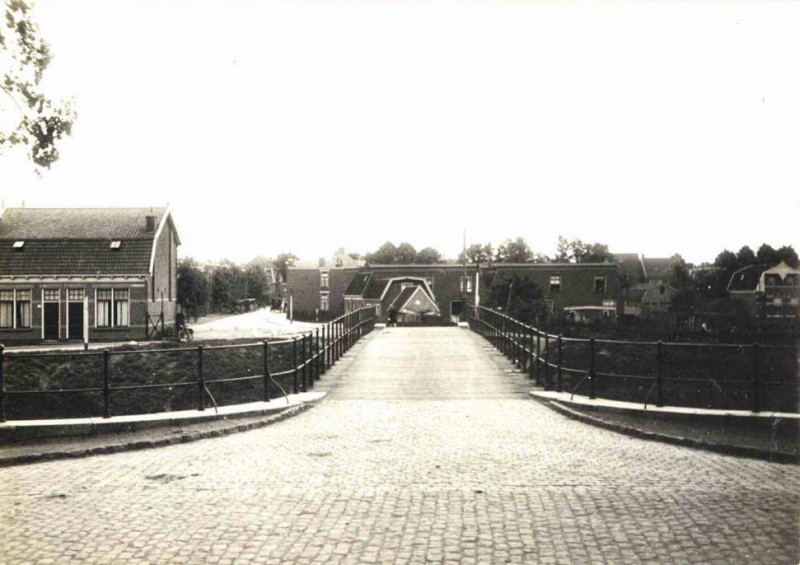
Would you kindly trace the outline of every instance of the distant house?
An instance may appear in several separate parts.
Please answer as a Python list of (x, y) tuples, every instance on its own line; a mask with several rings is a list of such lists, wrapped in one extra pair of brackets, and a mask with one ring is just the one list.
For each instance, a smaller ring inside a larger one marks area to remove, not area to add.
[(170, 210), (163, 208), (10, 208), (0, 212), (0, 342), (7, 343), (49, 340), (82, 340), (85, 322), (91, 341), (145, 339), (157, 328), (174, 326), (177, 286), (176, 282), (177, 250), (180, 241)]
[[(313, 317), (315, 310), (319, 307), (321, 319), (323, 299), (329, 316), (351, 311), (366, 305), (379, 305), (381, 321), (387, 321), (392, 305), (398, 312), (398, 322), (423, 320), (430, 322), (438, 318), (440, 323), (450, 323), (461, 318), (465, 307), (476, 304), (485, 304), (491, 283), (499, 273), (514, 274), (528, 277), (542, 289), (546, 306), (554, 313), (562, 313), (565, 308), (575, 306), (598, 306), (614, 312), (618, 310), (619, 282), (617, 276), (617, 265), (613, 263), (583, 263), (545, 264), (541, 263), (499, 264), (484, 266), (440, 263), (436, 264), (405, 264), (373, 265), (357, 267), (297, 266), (289, 268), (287, 286), (294, 299), (295, 312), (307, 318)], [(402, 286), (409, 288), (412, 283), (423, 288), (406, 304), (399, 304)], [(404, 317), (399, 316), (400, 310), (406, 310)]]
[(340, 316), (345, 312), (344, 307), (343, 294), (364, 261), (353, 259), (341, 247), (330, 259), (322, 258), (313, 261), (299, 260), (287, 268), (286, 294), (292, 298), (294, 316), (299, 318), (324, 321)]
[(761, 317), (770, 318), (796, 319), (800, 317), (800, 270), (782, 262), (772, 268), (764, 269), (756, 265), (751, 265), (738, 270), (732, 275), (728, 285), (728, 292), (731, 297), (739, 298), (750, 307), (753, 312)]
[(624, 302), (622, 310), (625, 315), (647, 318), (662, 317), (670, 312), (672, 299), (679, 291), (667, 283), (673, 276), (674, 267), (679, 259), (677, 255), (667, 258), (649, 258), (630, 253), (614, 254), (615, 260), (619, 266), (623, 290)]
[(345, 311), (353, 311), (364, 306), (375, 306), (377, 315), (382, 319), (389, 320), (394, 316), (394, 321), (401, 323), (416, 323), (439, 318), (441, 313), (432, 290), (424, 278), (411, 276), (388, 278), (374, 278), (371, 272), (354, 277), (344, 294), (345, 306)]

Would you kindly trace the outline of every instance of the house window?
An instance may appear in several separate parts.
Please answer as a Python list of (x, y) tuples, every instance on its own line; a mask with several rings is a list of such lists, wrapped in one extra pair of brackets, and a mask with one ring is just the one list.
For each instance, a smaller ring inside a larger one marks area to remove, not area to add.
[(0, 292), (0, 328), (31, 328), (31, 300), (32, 294), (31, 290), (5, 290)]
[(661, 285), (659, 288), (659, 293), (660, 295), (664, 295), (666, 290), (664, 285)]
[(68, 297), (68, 301), (76, 302), (79, 301), (83, 301), (84, 297), (84, 289), (68, 289), (67, 292)]
[(329, 272), (327, 271), (321, 271), (320, 276), (321, 280), (320, 281), (320, 286), (323, 288), (328, 288), (329, 284)]
[(60, 297), (60, 289), (43, 289), (43, 299), (46, 301), (59, 301)]
[(32, 290), (16, 290), (16, 328), (31, 328), (32, 308), (31, 304), (32, 294)]
[(613, 299), (605, 299), (607, 300), (603, 300), (603, 306), (606, 307), (616, 308), (616, 301)]
[(19, 251), (20, 251), (24, 248), (25, 242), (26, 241), (15, 241), (13, 245), (13, 249)]
[(600, 293), (605, 293), (606, 289), (606, 279), (605, 275), (594, 275), (594, 286), (595, 292)]
[(550, 275), (550, 292), (559, 292), (561, 288), (561, 275)]
[(472, 292), (472, 280), (468, 275), (467, 277), (461, 276), (460, 279), (460, 291), (463, 292), (468, 292), (466, 293)]
[(0, 328), (14, 328), (14, 290), (5, 290), (0, 292)]
[(401, 283), (401, 290), (414, 287), (417, 285), (414, 283)]
[(328, 311), (329, 309), (329, 293), (327, 292), (321, 292), (320, 295), (320, 311)]
[(119, 250), (121, 246), (121, 241), (117, 240), (113, 241), (111, 241), (110, 245), (110, 249), (115, 250)]
[(126, 289), (97, 289), (96, 294), (96, 327), (127, 327), (129, 324), (129, 291)]

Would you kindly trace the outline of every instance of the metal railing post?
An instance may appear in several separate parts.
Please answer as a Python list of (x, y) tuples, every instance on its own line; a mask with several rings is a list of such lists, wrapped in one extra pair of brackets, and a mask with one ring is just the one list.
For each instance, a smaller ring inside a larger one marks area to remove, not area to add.
[(535, 363), (536, 383), (541, 386), (541, 367), (540, 365), (541, 361), (540, 357), (541, 347), (541, 332), (537, 327), (536, 334), (536, 356)]
[(319, 380), (321, 373), (321, 352), (320, 333), (320, 329), (316, 327), (315, 332), (315, 380)]
[(759, 380), (760, 379), (759, 370), (760, 346), (758, 342), (756, 342), (752, 345), (753, 355), (753, 385), (752, 383), (753, 401), (752, 412), (757, 413), (760, 411), (760, 402), (759, 395), (760, 391)]
[(549, 352), (550, 343), (549, 340), (549, 334), (545, 332), (545, 343), (544, 366), (545, 370), (544, 387), (545, 391), (550, 389), (550, 375)]
[(103, 353), (103, 418), (110, 418), (110, 395), (109, 372), (109, 351), (105, 350)]
[(306, 347), (306, 340), (307, 334), (303, 334), (301, 340), (301, 359), (302, 367), (301, 390), (303, 392), (307, 392), (307, 370)]
[(662, 388), (663, 383), (662, 368), (662, 364), (663, 344), (660, 339), (657, 343), (657, 363), (656, 386), (656, 407), (663, 407)]
[(562, 392), (563, 388), (562, 383), (562, 360), (563, 362), (562, 353), (562, 336), (558, 334), (557, 339), (558, 350), (557, 352), (558, 356), (557, 377), (556, 387), (556, 391)]
[(3, 344), (0, 344), (0, 422), (6, 422), (6, 402), (4, 368), (4, 350), (5, 348)]
[(299, 392), (298, 376), (297, 357), (297, 337), (293, 337), (292, 342), (293, 378), (293, 393), (296, 394)]
[(263, 359), (264, 377), (263, 382), (264, 386), (263, 395), (263, 402), (269, 402), (270, 400), (269, 384), (270, 376), (268, 354), (268, 343), (265, 339), (262, 343), (263, 351)]
[(203, 347), (201, 344), (198, 348), (198, 411), (205, 411), (205, 398), (204, 394), (205, 384), (203, 366)]
[(529, 339), (528, 370), (527, 370), (529, 379), (534, 379), (535, 359), (535, 354), (534, 349), (536, 341), (535, 340), (535, 336), (536, 328), (532, 327)]
[(595, 359), (595, 338), (590, 338), (590, 360), (589, 370), (590, 392), (590, 398), (595, 400), (596, 396)]

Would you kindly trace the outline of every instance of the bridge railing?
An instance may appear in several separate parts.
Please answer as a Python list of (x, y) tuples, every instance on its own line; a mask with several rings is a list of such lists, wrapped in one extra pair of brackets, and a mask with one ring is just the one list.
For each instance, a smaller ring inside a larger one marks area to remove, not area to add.
[(552, 334), (521, 322), (503, 313), (484, 307), (471, 307), (469, 319), (470, 328), (486, 339), (540, 386), (547, 390), (563, 391), (595, 398), (605, 398), (661, 406), (666, 405), (717, 408), (735, 410), (796, 412), (800, 403), (800, 379), (797, 347), (769, 345), (755, 343), (743, 345), (698, 343), (649, 342), (567, 337), (561, 334)]
[(277, 396), (307, 391), (360, 339), (373, 329), (376, 317), (374, 307), (366, 307), (343, 315), (310, 331), (285, 339), (251, 343), (155, 349), (112, 349), (100, 351), (7, 352), (0, 343), (0, 423), (7, 420), (91, 417), (196, 409), (203, 412), (207, 407), (257, 401), (269, 402)]

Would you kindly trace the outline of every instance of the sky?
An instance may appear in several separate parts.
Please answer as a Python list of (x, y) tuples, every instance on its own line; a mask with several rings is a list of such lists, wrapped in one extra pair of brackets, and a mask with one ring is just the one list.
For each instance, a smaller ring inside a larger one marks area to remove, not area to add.
[(535, 251), (553, 255), (559, 235), (608, 244), (613, 252), (635, 252), (654, 257), (679, 253), (690, 262), (712, 261), (722, 249), (800, 244), (800, 2), (575, 2), (371, 0), (199, 1), (38, 1), (33, 12), (56, 57), (44, 78), (47, 92), (58, 98), (75, 98), (78, 116), (72, 136), (61, 145), (61, 160), (39, 177), (20, 150), (0, 155), (0, 198), (6, 206), (171, 206), (182, 243), (179, 254), (202, 260), (244, 260), (291, 251), (303, 259), (331, 256), (338, 247), (365, 254), (388, 240), (435, 247), (448, 257), (458, 256), (465, 230), (467, 245), (523, 237)]

